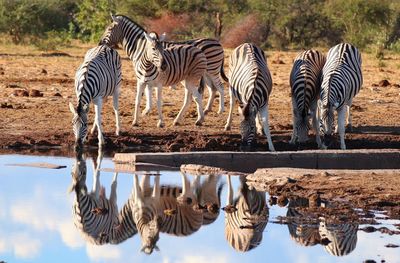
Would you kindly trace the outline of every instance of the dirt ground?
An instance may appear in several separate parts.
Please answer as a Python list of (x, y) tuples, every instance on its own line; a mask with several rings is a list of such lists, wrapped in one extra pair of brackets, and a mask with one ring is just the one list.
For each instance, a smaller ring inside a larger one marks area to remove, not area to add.
[[(0, 46), (0, 148), (4, 151), (56, 148), (61, 151), (69, 151), (73, 143), (73, 138), (71, 121), (72, 117), (68, 107), (68, 102), (75, 103), (74, 80), (75, 71), (81, 63), (85, 52), (92, 46), (80, 44), (58, 52), (41, 52), (30, 47), (12, 46)], [(166, 127), (161, 129), (156, 127), (157, 117), (155, 108), (148, 116), (141, 118), (139, 127), (131, 127), (136, 86), (136, 82), (131, 62), (127, 58), (123, 50), (119, 50), (123, 61), (123, 82), (120, 100), (120, 109), (122, 125), (122, 135), (118, 137), (114, 135), (115, 121), (110, 98), (103, 107), (103, 127), (106, 138), (106, 149), (111, 152), (116, 151), (187, 151), (210, 150), (239, 150), (240, 141), (238, 112), (235, 108), (232, 130), (228, 132), (223, 131), (228, 112), (228, 92), (225, 84), (225, 112), (220, 115), (216, 113), (218, 101), (214, 103), (213, 111), (207, 115), (203, 126), (197, 128), (194, 124), (197, 115), (193, 101), (181, 127), (173, 127), (172, 122), (181, 107), (183, 98), (183, 87), (179, 86), (176, 90), (164, 88), (163, 92), (164, 104), (163, 111)], [(380, 62), (371, 54), (363, 53), (364, 85), (355, 99), (352, 107), (354, 131), (346, 134), (346, 144), (349, 149), (360, 148), (400, 148), (400, 54), (389, 54)], [(274, 144), (277, 151), (317, 148), (314, 140), (304, 145), (294, 147), (288, 144), (292, 129), (289, 77), (293, 59), (298, 51), (266, 51), (274, 85), (270, 101), (270, 125)], [(267, 150), (266, 139), (259, 137), (255, 150)], [(97, 147), (97, 136), (89, 136), (88, 146)], [(44, 95), (38, 98), (33, 90), (37, 90)], [(144, 99), (141, 103), (143, 109), (145, 104)], [(226, 58), (231, 53), (227, 49)], [(209, 96), (206, 90), (205, 99)], [(390, 83), (382, 83), (385, 79)], [(94, 120), (91, 114), (90, 121)]]

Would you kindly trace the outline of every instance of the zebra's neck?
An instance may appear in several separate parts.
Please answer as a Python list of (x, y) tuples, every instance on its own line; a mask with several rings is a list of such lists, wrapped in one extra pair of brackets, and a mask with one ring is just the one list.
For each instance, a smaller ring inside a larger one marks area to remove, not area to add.
[(122, 34), (123, 36), (122, 41), (122, 45), (130, 59), (134, 61), (138, 60), (144, 51), (146, 42), (145, 38), (143, 34), (145, 31), (140, 26), (136, 24), (132, 21), (127, 21), (125, 18), (123, 26), (122, 27)]

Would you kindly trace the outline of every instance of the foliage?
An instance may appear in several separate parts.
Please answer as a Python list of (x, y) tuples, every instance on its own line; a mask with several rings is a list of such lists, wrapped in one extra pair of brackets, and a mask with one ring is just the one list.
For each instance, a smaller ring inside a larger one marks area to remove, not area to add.
[(263, 47), (285, 48), (289, 47), (306, 48), (317, 46), (331, 46), (341, 41), (350, 42), (360, 48), (376, 47), (399, 52), (400, 26), (400, 1), (384, 0), (238, 0), (60, 0), (0, 0), (0, 32), (10, 35), (13, 42), (18, 43), (31, 42), (43, 49), (52, 49), (65, 43), (71, 38), (75, 38), (96, 43), (110, 21), (110, 13), (126, 15), (150, 30), (167, 33), (170, 39), (184, 39), (200, 37), (214, 37), (216, 26), (216, 15), (218, 12), (222, 22), (222, 40), (229, 46), (234, 46), (249, 40)]

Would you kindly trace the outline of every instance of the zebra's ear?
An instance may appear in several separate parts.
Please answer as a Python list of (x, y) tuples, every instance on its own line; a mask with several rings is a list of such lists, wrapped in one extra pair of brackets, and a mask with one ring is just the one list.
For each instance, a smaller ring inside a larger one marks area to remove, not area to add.
[(167, 36), (166, 32), (163, 32), (159, 38), (159, 41), (165, 41)]
[(76, 109), (75, 109), (73, 104), (70, 102), (69, 103), (69, 107), (70, 111), (74, 114), (78, 114), (77, 113)]
[(114, 15), (110, 12), (110, 14), (112, 21), (116, 22), (116, 16)]
[(159, 247), (158, 247), (156, 244), (154, 248), (156, 251), (160, 251)]

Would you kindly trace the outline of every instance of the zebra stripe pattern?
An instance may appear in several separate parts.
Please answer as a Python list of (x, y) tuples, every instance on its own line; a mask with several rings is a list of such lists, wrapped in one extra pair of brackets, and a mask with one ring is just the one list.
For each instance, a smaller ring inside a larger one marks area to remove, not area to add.
[(261, 243), (264, 230), (268, 222), (269, 212), (266, 203), (265, 193), (254, 190), (249, 190), (244, 178), (240, 177), (241, 183), (238, 197), (233, 201), (233, 190), (230, 176), (228, 174), (228, 205), (234, 211), (228, 211), (226, 208), (225, 221), (225, 236), (228, 242), (235, 250), (243, 252), (248, 251), (256, 247)]
[(121, 83), (121, 63), (120, 58), (117, 52), (105, 45), (101, 45), (89, 50), (86, 54), (83, 63), (75, 74), (75, 89), (78, 101), (76, 108), (72, 103), (69, 104), (71, 112), (73, 113), (73, 127), (76, 143), (80, 144), (86, 139), (87, 133), (87, 114), (89, 110), (89, 105), (92, 101), (95, 106), (95, 121), (91, 133), (98, 127), (98, 138), (100, 146), (104, 144), (104, 140), (101, 125), (101, 114), (102, 100), (109, 96), (113, 95), (113, 104), (116, 120), (116, 134), (119, 135), (120, 128), (118, 108), (118, 103), (119, 91)]
[(93, 190), (88, 192), (86, 184), (86, 173), (87, 169), (86, 165), (86, 161), (81, 152), (78, 154), (72, 169), (72, 188), (69, 190), (75, 192), (75, 199), (73, 205), (73, 212), (74, 224), (88, 242), (98, 245), (102, 245), (108, 243), (114, 238), (113, 235), (114, 229), (120, 225), (118, 218), (118, 208), (116, 202), (116, 198), (117, 174), (114, 174), (111, 187), (111, 193), (109, 199), (107, 199), (104, 187), (100, 186), (100, 173), (99, 171), (102, 158), (102, 153), (100, 152), (97, 160), (97, 164), (93, 161), (94, 165), (93, 184)]
[(292, 98), (293, 120), (293, 132), (290, 143), (295, 144), (297, 141), (301, 143), (308, 141), (309, 122), (309, 118), (312, 117), (312, 122), (314, 130), (316, 134), (316, 141), (319, 148), (321, 145), (321, 141), (319, 135), (319, 123), (317, 111), (317, 101), (319, 97), (321, 82), (321, 73), (326, 60), (323, 54), (315, 50), (309, 50), (299, 53), (294, 61), (290, 76), (290, 82)]
[[(129, 57), (134, 62), (134, 66), (144, 52), (145, 46), (145, 39), (144, 35), (146, 32), (142, 27), (125, 16), (118, 15), (116, 16), (112, 16), (113, 21), (111, 25), (109, 25), (102, 37), (100, 43), (112, 46), (122, 43), (123, 47), (126, 51)], [(191, 45), (200, 49), (206, 57), (207, 63), (206, 67), (207, 71), (204, 75), (204, 80), (211, 88), (215, 87), (219, 90), (220, 96), (220, 112), (223, 112), (223, 86), (220, 78), (220, 74), (226, 80), (225, 74), (223, 72), (223, 49), (218, 41), (210, 39), (198, 39), (185, 42), (161, 42), (164, 48), (171, 48), (172, 46)], [(137, 121), (139, 107), (139, 103), (138, 99), (140, 99), (144, 88), (140, 87), (138, 83), (138, 88), (135, 107), (135, 116)], [(146, 107), (142, 114), (148, 113), (151, 108), (151, 89), (147, 88), (146, 90), (147, 100)], [(157, 89), (157, 103), (158, 109), (161, 105), (161, 99), (160, 86)], [(215, 95), (215, 90), (210, 96), (206, 111), (211, 109), (212, 100)], [(136, 72), (138, 79), (143, 79), (142, 73)], [(135, 120), (133, 124), (138, 124)], [(156, 73), (153, 70), (151, 74)], [(158, 126), (163, 123), (159, 122)]]
[(334, 111), (337, 110), (338, 119), (337, 130), (340, 137), (340, 145), (341, 149), (346, 149), (345, 140), (345, 124), (346, 114), (349, 127), (351, 129), (351, 120), (350, 109), (354, 97), (359, 91), (362, 85), (363, 79), (361, 68), (361, 55), (357, 48), (347, 43), (342, 43), (331, 48), (328, 53), (326, 63), (322, 72), (322, 82), (319, 107), (320, 115), (320, 130), (323, 136), (323, 149), (330, 145), (330, 138), (333, 132), (334, 118)]
[(355, 248), (357, 243), (357, 239), (358, 223), (330, 224), (324, 218), (320, 218), (319, 234), (321, 238), (321, 242), (324, 246), (325, 250), (330, 254), (334, 256), (344, 256), (350, 254)]
[(225, 130), (229, 130), (231, 125), (233, 108), (236, 98), (239, 102), (239, 111), (242, 117), (240, 127), (242, 138), (242, 143), (247, 146), (251, 145), (255, 137), (256, 129), (256, 124), (259, 133), (265, 132), (268, 142), (269, 150), (274, 152), (274, 147), (272, 143), (268, 120), (269, 116), (268, 109), (268, 101), (272, 88), (272, 78), (266, 63), (264, 52), (258, 47), (252, 44), (245, 43), (234, 49), (230, 57), (229, 68), (229, 80), (230, 108)]

